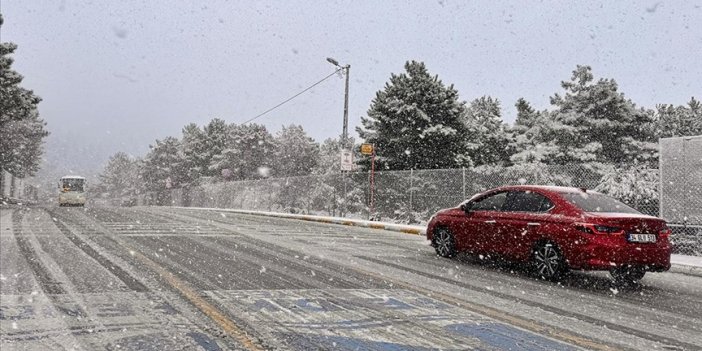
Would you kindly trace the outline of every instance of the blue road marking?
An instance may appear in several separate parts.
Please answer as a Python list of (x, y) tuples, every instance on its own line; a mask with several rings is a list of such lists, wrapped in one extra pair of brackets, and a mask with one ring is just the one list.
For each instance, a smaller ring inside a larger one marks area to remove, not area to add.
[(207, 351), (221, 351), (221, 349), (216, 342), (206, 335), (202, 333), (196, 332), (190, 332), (185, 335), (190, 337), (200, 346)]
[(341, 336), (329, 336), (309, 334), (284, 334), (278, 339), (286, 341), (286, 346), (296, 350), (315, 350), (320, 349), (327, 350), (350, 351), (357, 351), (361, 350), (368, 351), (436, 351), (440, 350), (447, 351), (451, 351), (451, 349), (430, 348), (405, 344), (354, 338)]
[(495, 323), (472, 324), (463, 323), (459, 324), (445, 325), (444, 329), (450, 332), (458, 334), (463, 336), (476, 338), (488, 346), (502, 350), (521, 351), (535, 351), (539, 350), (550, 351), (569, 351), (578, 349), (567, 344), (546, 338), (537, 334), (519, 329), (505, 324)]

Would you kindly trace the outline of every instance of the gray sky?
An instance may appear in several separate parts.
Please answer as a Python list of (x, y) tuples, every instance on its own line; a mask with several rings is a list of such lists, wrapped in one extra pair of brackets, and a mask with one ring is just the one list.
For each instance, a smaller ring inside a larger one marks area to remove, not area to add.
[[(181, 127), (190, 122), (202, 124), (217, 116), (234, 123), (247, 120), (335, 70), (325, 59), (328, 55), (351, 65), (350, 131), (353, 136), (376, 91), (381, 90), (392, 72), (402, 72), (405, 60), (425, 61), (430, 71), (457, 88), (463, 101), (488, 94), (501, 100), (506, 122), (515, 120), (514, 101), (523, 96), (539, 109), (549, 107), (548, 97), (560, 90), (560, 81), (568, 79), (576, 64), (592, 65), (596, 77), (615, 78), (626, 95), (641, 106), (653, 107), (658, 103), (684, 104), (693, 95), (702, 98), (702, 2), (548, 1), (539, 2), (507, 1), (279, 1), (270, 2), (236, 1), (177, 2), (171, 1), (51, 1), (3, 0), (1, 10), (5, 19), (0, 39), (18, 43), (14, 68), (25, 76), (24, 85), (44, 98), (39, 109), (52, 134), (46, 156), (69, 159), (85, 152), (86, 167), (103, 165), (108, 155), (120, 150), (142, 156), (155, 138), (180, 134)], [(276, 131), (284, 124), (300, 124), (317, 140), (340, 135), (343, 106), (343, 79), (335, 77), (257, 121)], [(82, 147), (65, 148), (80, 139)]]

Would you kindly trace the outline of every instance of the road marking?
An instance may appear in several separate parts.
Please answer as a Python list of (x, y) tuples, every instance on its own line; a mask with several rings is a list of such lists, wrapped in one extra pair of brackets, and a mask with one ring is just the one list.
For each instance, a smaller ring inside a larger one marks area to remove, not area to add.
[(539, 335), (546, 335), (555, 339), (593, 350), (611, 351), (619, 349), (572, 333), (566, 330), (550, 326), (546, 326), (520, 317), (514, 316), (493, 308), (465, 301), (447, 294), (419, 287), (415, 285), (380, 274), (356, 267), (348, 267), (369, 276), (389, 282), (399, 287), (425, 295), (438, 300), (494, 319), (535, 333)]
[(252, 351), (262, 351), (266, 350), (255, 341), (243, 330), (238, 326), (216, 307), (201, 297), (201, 295), (186, 282), (178, 278), (172, 273), (157, 263), (138, 251), (129, 247), (125, 246), (133, 256), (141, 261), (159, 274), (170, 286), (176, 290), (199, 310), (211, 319), (231, 337), (238, 342), (245, 348)]

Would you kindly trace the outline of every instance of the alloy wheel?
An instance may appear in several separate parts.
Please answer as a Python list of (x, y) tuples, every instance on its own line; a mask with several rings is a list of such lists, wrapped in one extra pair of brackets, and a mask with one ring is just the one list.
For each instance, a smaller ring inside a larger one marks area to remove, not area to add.
[(536, 271), (539, 276), (546, 278), (552, 278), (557, 276), (562, 270), (561, 257), (557, 249), (551, 244), (543, 244), (534, 251), (534, 259)]
[(444, 229), (439, 229), (441, 230), (437, 230), (435, 240), (435, 247), (438, 254), (443, 257), (452, 257), (454, 254), (454, 245), (453, 238), (451, 234), (448, 230)]

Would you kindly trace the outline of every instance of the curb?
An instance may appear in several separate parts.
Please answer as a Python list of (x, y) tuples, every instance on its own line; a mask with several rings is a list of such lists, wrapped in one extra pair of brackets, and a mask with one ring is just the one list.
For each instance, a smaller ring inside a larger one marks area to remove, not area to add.
[(695, 276), (700, 277), (702, 277), (702, 267), (687, 265), (683, 264), (679, 264), (671, 262), (671, 267), (669, 271), (669, 272)]
[[(362, 227), (397, 232), (414, 235), (425, 235), (426, 231), (426, 226), (407, 225), (346, 218), (283, 213), (259, 211), (230, 209), (214, 208), (190, 207), (172, 206), (172, 208), (185, 209), (202, 210), (243, 214), (270, 217), (292, 219), (323, 223)], [(671, 263), (670, 273), (677, 273), (702, 277), (702, 267), (675, 263)]]
[(331, 224), (335, 224), (353, 226), (391, 231), (415, 235), (424, 235), (426, 231), (426, 226), (406, 225), (347, 218), (294, 214), (245, 210), (193, 207), (188, 207), (172, 206), (172, 208), (184, 209), (205, 210), (221, 212), (226, 212), (271, 217), (293, 219)]

